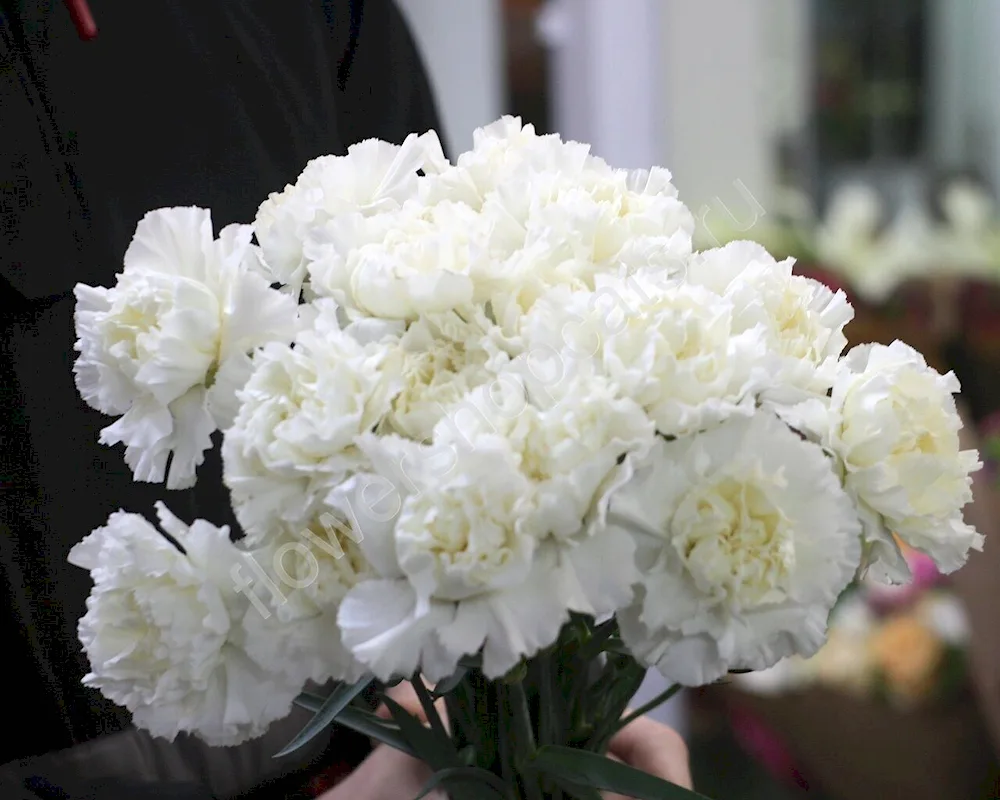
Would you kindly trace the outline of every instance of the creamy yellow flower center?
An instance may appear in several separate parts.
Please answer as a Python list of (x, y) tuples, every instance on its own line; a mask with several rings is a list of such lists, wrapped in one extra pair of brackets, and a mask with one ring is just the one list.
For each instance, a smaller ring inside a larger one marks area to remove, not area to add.
[(444, 340), (429, 350), (408, 354), (404, 372), (404, 383), (399, 393), (395, 396), (387, 422), (391, 430), (421, 441), (429, 438), (433, 425), (445, 414), (448, 407), (465, 393), (486, 380), (485, 366), (488, 360), (486, 351), (479, 349), (466, 349), (461, 343)]
[(405, 562), (418, 553), (429, 555), (435, 563), (436, 585), (435, 596), (444, 600), (459, 600), (504, 585), (511, 570), (518, 570), (525, 558), (523, 537), (516, 529), (513, 508), (517, 501), (516, 497), (501, 498), (466, 488), (453, 492), (436, 493), (434, 498), (410, 497), (397, 529), (397, 549)]
[(807, 296), (794, 285), (784, 290), (779, 301), (773, 309), (773, 315), (777, 337), (782, 344), (782, 349), (786, 355), (804, 359), (813, 357), (817, 348), (825, 343), (825, 332), (818, 324), (808, 305)]
[(717, 598), (749, 605), (779, 601), (784, 595), (785, 587), (795, 561), (793, 532), (786, 516), (770, 499), (766, 486), (754, 481), (744, 481), (726, 476), (717, 482), (692, 491), (680, 505), (673, 521), (673, 543), (689, 574), (702, 591)]

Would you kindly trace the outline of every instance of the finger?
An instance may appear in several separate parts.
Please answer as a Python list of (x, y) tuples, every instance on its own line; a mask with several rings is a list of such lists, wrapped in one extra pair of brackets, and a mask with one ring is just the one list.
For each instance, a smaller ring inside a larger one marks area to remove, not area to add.
[(674, 730), (647, 717), (642, 717), (629, 724), (612, 739), (609, 751), (630, 766), (688, 789), (693, 789), (687, 747), (682, 737)]
[[(393, 700), (409, 713), (426, 723), (427, 719), (416, 693), (410, 682), (405, 681), (387, 690), (385, 694)], [(385, 703), (379, 705), (376, 714), (380, 717), (387, 720), (391, 719), (391, 714)]]
[[(402, 796), (415, 797), (433, 773), (426, 764), (386, 745), (378, 745), (363, 762), (340, 783), (321, 796), (321, 800), (354, 800), (361, 797), (367, 800), (394, 800)], [(427, 796), (438, 800), (443, 796), (437, 793)]]
[[(389, 689), (385, 694), (425, 725), (430, 725), (426, 713), (415, 690), (410, 682), (403, 682)], [(446, 730), (450, 730), (445, 702), (441, 699), (435, 702), (434, 707)], [(376, 711), (376, 715), (385, 720), (391, 720), (392, 716), (386, 704), (381, 704)]]

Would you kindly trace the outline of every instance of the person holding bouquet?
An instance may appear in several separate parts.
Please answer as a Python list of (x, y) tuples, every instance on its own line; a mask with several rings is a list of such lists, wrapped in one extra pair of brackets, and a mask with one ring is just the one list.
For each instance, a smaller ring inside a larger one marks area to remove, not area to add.
[[(112, 507), (151, 508), (158, 488), (135, 481), (120, 457), (97, 442), (104, 420), (79, 398), (72, 379), (74, 286), (78, 281), (112, 283), (136, 220), (152, 206), (210, 201), (220, 225), (254, 215), (260, 196), (279, 189), (310, 160), (371, 136), (400, 142), (410, 130), (438, 127), (438, 117), (426, 73), (404, 20), (392, 0), (266, 0), (242, 3), (107, 0), (90, 4), (0, 0), (0, 125), (4, 132), (4, 154), (0, 161), (0, 369), (3, 392), (0, 431), (0, 563), (5, 577), (2, 620), (13, 684), (32, 709), (13, 735), (0, 737), (0, 762), (68, 747), (121, 727), (126, 719), (80, 682), (87, 668), (75, 635), (90, 582), (65, 560), (80, 531), (97, 525)], [(184, 514), (228, 520), (229, 504), (223, 494), (172, 493)]]

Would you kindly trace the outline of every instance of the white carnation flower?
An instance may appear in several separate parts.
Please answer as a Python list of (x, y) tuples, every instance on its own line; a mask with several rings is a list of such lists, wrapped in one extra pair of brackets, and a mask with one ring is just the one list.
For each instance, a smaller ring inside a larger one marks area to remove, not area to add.
[(456, 200), (477, 209), (481, 208), (487, 197), (500, 189), (501, 185), (513, 175), (537, 175), (541, 174), (562, 175), (566, 181), (578, 180), (589, 173), (608, 173), (610, 169), (605, 162), (591, 155), (589, 145), (573, 142), (565, 142), (556, 134), (538, 136), (533, 125), (523, 125), (520, 118), (505, 116), (499, 120), (473, 132), (473, 149), (460, 155), (454, 167), (442, 170), (426, 187), (425, 200), (432, 203), (444, 199)]
[(91, 408), (121, 418), (100, 434), (103, 445), (126, 444), (125, 458), (137, 481), (162, 482), (166, 474), (168, 489), (186, 489), (195, 484), (195, 472), (211, 442), (211, 433), (232, 423), (235, 393), (250, 375), (250, 352), (268, 342), (291, 340), (297, 323), (294, 300), (270, 288), (266, 280), (251, 268), (250, 226), (230, 225), (214, 241), (210, 211), (196, 208), (170, 208), (149, 212), (139, 224), (124, 259), (124, 270), (113, 288), (77, 285), (75, 318), (79, 356), (74, 366), (77, 389)]
[(645, 270), (663, 277), (681, 271), (692, 251), (693, 216), (678, 199), (667, 171), (635, 172), (610, 171), (578, 180), (561, 173), (515, 175), (486, 199), (482, 214), (490, 223), (492, 252), (503, 256), (492, 261), (492, 274), (481, 280), (490, 288), (490, 300), (499, 324), (514, 332), (521, 316), (553, 285), (576, 290), (595, 290), (597, 277), (612, 272), (629, 273)]
[(834, 292), (814, 279), (793, 274), (791, 258), (777, 263), (764, 248), (752, 242), (733, 242), (723, 247), (703, 252), (692, 258), (686, 276), (690, 283), (708, 288), (731, 301), (734, 307), (734, 334), (759, 326), (764, 331), (770, 355), (771, 387), (764, 393), (766, 399), (782, 405), (800, 402), (812, 396), (824, 396), (831, 387), (839, 358), (848, 342), (842, 330), (853, 317), (853, 309), (842, 291)]
[(654, 443), (655, 426), (637, 402), (620, 394), (615, 384), (602, 378), (580, 373), (568, 376), (566, 384), (528, 396), (532, 401), (516, 419), (507, 436), (520, 454), (522, 470), (538, 484), (543, 506), (550, 504), (553, 513), (561, 503), (561, 511), (567, 514), (566, 524), (549, 531), (558, 535), (568, 535), (576, 532), (594, 508), (603, 504), (602, 488), (612, 479), (625, 456), (642, 457)]
[(247, 564), (240, 577), (259, 600), (244, 620), (247, 633), (246, 650), (271, 673), (284, 675), (291, 683), (313, 681), (322, 684), (329, 680), (353, 682), (361, 678), (365, 670), (342, 644), (337, 618), (341, 603), (349, 590), (364, 580), (375, 576), (358, 544), (360, 537), (341, 516), (326, 510), (301, 529), (289, 529), (276, 536), (265, 546), (246, 554)]
[(759, 370), (767, 355), (767, 341), (761, 328), (755, 327), (733, 335), (733, 303), (703, 288), (669, 280), (660, 280), (645, 272), (626, 277), (598, 276), (595, 292), (570, 292), (558, 287), (540, 300), (523, 320), (525, 348), (540, 361), (543, 354), (560, 354), (574, 361), (567, 369), (579, 369), (581, 361), (594, 360), (623, 394), (642, 405), (663, 435), (682, 435), (697, 431), (737, 413), (752, 414), (756, 405), (755, 384), (764, 382)]
[(293, 347), (275, 344), (262, 349), (254, 359), (254, 372), (240, 394), (242, 405), (223, 443), (224, 475), (239, 522), (253, 542), (289, 526), (297, 528), (307, 525), (323, 507), (323, 498), (330, 489), (366, 462), (353, 443), (356, 436), (379, 425), (389, 410), (393, 396), (400, 390), (400, 352), (397, 346), (399, 327), (369, 319), (340, 329), (336, 306), (329, 301), (319, 301), (313, 326), (297, 334)]
[(546, 533), (561, 539), (587, 534), (589, 520), (603, 520), (609, 493), (631, 474), (631, 463), (647, 454), (655, 439), (655, 427), (640, 405), (619, 393), (615, 384), (595, 372), (573, 368), (559, 372), (569, 360), (552, 366), (535, 364), (521, 356), (497, 373), (495, 380), (475, 390), (449, 408), (434, 432), (434, 444), (474, 449), (479, 438), (502, 437), (514, 451), (521, 471), (531, 479)]
[(350, 146), (346, 156), (323, 156), (310, 161), (294, 185), (288, 185), (281, 193), (273, 193), (259, 208), (254, 225), (254, 230), (273, 280), (283, 284), (301, 280), (305, 269), (303, 245), (310, 231), (339, 216), (353, 213), (369, 216), (400, 208), (405, 201), (417, 195), (419, 184), (418, 170), (442, 169), (445, 163), (439, 140), (433, 131), (419, 136), (413, 133), (399, 146), (373, 139)]
[(162, 503), (156, 505), (162, 528), (183, 551), (140, 515), (118, 512), (70, 551), (69, 562), (90, 571), (95, 584), (78, 630), (92, 669), (83, 681), (131, 712), (135, 725), (171, 742), (180, 732), (192, 732), (213, 746), (231, 746), (264, 734), (271, 723), (288, 715), (302, 685), (265, 669), (247, 654), (242, 620), (249, 603), (237, 591), (230, 572), (240, 555), (230, 539), (228, 527), (218, 528), (200, 520), (189, 527), (170, 513)]
[(829, 445), (844, 463), (846, 489), (875, 514), (869, 515), (866, 536), (871, 542), (884, 544), (876, 555), (886, 562), (876, 566), (887, 571), (887, 576), (896, 580), (906, 577), (905, 563), (887, 535), (890, 529), (908, 544), (930, 556), (944, 573), (952, 572), (965, 563), (970, 549), (981, 549), (984, 538), (962, 520), (962, 508), (972, 500), (971, 474), (982, 466), (975, 450), (960, 451), (959, 434), (962, 425), (953, 396), (961, 388), (953, 373), (941, 375), (931, 368), (917, 351), (898, 340), (889, 346), (865, 345), (852, 349), (842, 362), (831, 396), (833, 427), (829, 434)]
[(477, 314), (470, 309), (466, 319), (454, 312), (422, 318), (410, 326), (399, 342), (403, 353), (401, 390), (395, 397), (386, 420), (387, 431), (401, 434), (420, 442), (431, 441), (434, 428), (450, 407), (462, 400), (469, 391), (496, 379), (497, 371), (508, 358), (491, 323), (481, 313)]
[[(596, 422), (565, 415), (563, 432), (544, 441), (528, 437), (546, 430), (537, 419), (510, 438), (488, 430), (523, 418), (498, 413), (481, 421), (481, 429), (446, 417), (439, 425), (433, 446), (423, 447), (394, 438), (370, 439), (365, 446), (378, 473), (352, 478), (331, 498), (363, 531), (361, 546), (382, 578), (358, 586), (344, 601), (339, 619), (348, 648), (378, 676), (409, 675), (418, 667), (432, 679), (452, 674), (460, 657), (482, 651), (486, 674), (496, 678), (555, 640), (570, 611), (605, 615), (629, 600), (636, 576), (629, 536), (606, 528), (592, 508), (614, 484), (618, 461), (633, 445), (627, 437), (651, 437), (652, 429), (610, 431), (620, 413)], [(585, 434), (591, 440), (575, 444), (566, 434)], [(606, 412), (615, 408), (595, 400)]]
[(453, 673), (461, 654), (442, 641), (446, 628), (454, 626), (460, 603), (472, 604), (478, 612), (480, 637), (493, 627), (487, 670), (493, 675), (511, 668), (528, 648), (531, 653), (553, 641), (563, 620), (555, 595), (544, 598), (547, 606), (535, 608), (530, 627), (511, 613), (510, 603), (529, 594), (534, 555), (539, 540), (528, 479), (518, 471), (515, 455), (502, 439), (483, 440), (457, 460), (456, 450), (426, 448), (392, 437), (382, 437), (366, 444), (380, 474), (359, 475), (345, 483), (331, 499), (362, 533), (361, 547), (381, 578), (353, 589), (342, 604), (339, 620), (346, 646), (380, 678), (413, 674), (418, 668), (432, 681)]
[(321, 296), (329, 297), (358, 314), (387, 319), (412, 320), (423, 314), (443, 313), (469, 304), (475, 299), (475, 275), (488, 259), (479, 215), (465, 204), (443, 202), (433, 206), (411, 203), (398, 212), (367, 220), (356, 216), (337, 220), (316, 233), (307, 250), (311, 260), (308, 267), (311, 289)]
[(811, 655), (824, 643), (828, 613), (854, 576), (861, 558), (860, 528), (853, 504), (836, 479), (830, 460), (818, 445), (803, 440), (770, 414), (761, 413), (751, 418), (736, 417), (709, 431), (669, 442), (661, 440), (633, 479), (612, 497), (607, 520), (635, 534), (641, 580), (635, 605), (618, 613), (624, 641), (640, 661), (657, 667), (669, 679), (685, 685), (702, 685), (718, 679), (732, 669), (766, 669), (788, 655)]

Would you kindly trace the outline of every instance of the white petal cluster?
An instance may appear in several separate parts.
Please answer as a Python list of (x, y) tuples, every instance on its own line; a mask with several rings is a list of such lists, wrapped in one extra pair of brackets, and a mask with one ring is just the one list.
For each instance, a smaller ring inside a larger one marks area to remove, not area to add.
[(972, 500), (971, 474), (983, 466), (976, 451), (960, 449), (958, 435), (962, 425), (953, 396), (961, 388), (953, 373), (941, 375), (927, 365), (922, 355), (898, 340), (891, 345), (865, 345), (854, 348), (842, 362), (831, 396), (832, 425), (827, 434), (828, 445), (842, 460), (846, 487), (865, 510), (866, 538), (873, 546), (873, 567), (895, 581), (904, 580), (909, 573), (890, 533), (894, 533), (914, 548), (930, 556), (944, 573), (951, 573), (965, 563), (970, 549), (981, 550), (984, 538), (962, 520), (962, 508)]
[(235, 511), (245, 533), (255, 541), (280, 528), (306, 526), (322, 506), (324, 496), (365, 462), (354, 442), (356, 437), (380, 424), (401, 384), (401, 354), (396, 327), (388, 323), (365, 326), (359, 332), (339, 326), (337, 306), (320, 302), (312, 326), (300, 332), (291, 345), (271, 343), (255, 356), (253, 373), (239, 394), (241, 405), (233, 425), (227, 430), (223, 449), (225, 482), (230, 490)]
[(750, 418), (736, 417), (702, 434), (660, 442), (646, 465), (612, 500), (609, 521), (635, 533), (643, 579), (634, 604), (618, 613), (624, 639), (640, 659), (657, 666), (669, 679), (687, 685), (701, 685), (719, 679), (731, 670), (766, 668), (785, 656), (813, 654), (825, 641), (827, 616), (840, 594), (855, 575), (861, 555), (860, 524), (853, 505), (831, 469), (829, 458), (818, 445), (805, 442), (772, 415), (763, 412)]
[(157, 508), (162, 532), (140, 515), (120, 511), (71, 550), (69, 562), (90, 571), (95, 585), (79, 625), (80, 638), (92, 667), (84, 682), (131, 711), (136, 725), (171, 741), (181, 732), (193, 732), (214, 746), (230, 746), (264, 734), (269, 724), (289, 714), (301, 685), (269, 669), (249, 654), (243, 620), (249, 609), (245, 596), (238, 593), (230, 573), (241, 557), (226, 530), (200, 520), (188, 527), (159, 503)]
[[(184, 553), (137, 516), (121, 514), (78, 546), (72, 558), (94, 574), (95, 588), (83, 633), (96, 687), (137, 711), (137, 723), (163, 735), (193, 729), (215, 742), (258, 734), (308, 681), (451, 676), (463, 657), (479, 654), (486, 676), (499, 678), (553, 644), (570, 615), (616, 616), (624, 644), (638, 660), (685, 684), (700, 686), (737, 669), (765, 669), (787, 656), (813, 654), (825, 641), (830, 610), (855, 577), (907, 578), (894, 535), (951, 571), (983, 540), (960, 517), (979, 458), (958, 448), (957, 382), (930, 370), (918, 353), (899, 343), (846, 350), (844, 328), (854, 313), (843, 293), (831, 291), (748, 241), (695, 253), (692, 218), (664, 170), (617, 171), (581, 146), (506, 118), (477, 132), (473, 149), (449, 164), (434, 133), (409, 137), (401, 147), (373, 140), (310, 163), (296, 182), (263, 203), (253, 227), (230, 228), (214, 241), (207, 212), (172, 208), (144, 219), (115, 289), (80, 288), (78, 386), (91, 405), (121, 417), (104, 438), (127, 441), (138, 479), (160, 479), (171, 451), (170, 487), (185, 484), (215, 428), (223, 428), (224, 479), (244, 535), (236, 544), (206, 523), (163, 522)], [(871, 209), (845, 209), (847, 227), (870, 227)]]
[(277, 291), (253, 268), (252, 229), (244, 225), (229, 226), (214, 240), (210, 212), (196, 208), (174, 208), (150, 212), (139, 224), (124, 260), (124, 269), (113, 288), (77, 285), (75, 317), (78, 355), (74, 368), (79, 393), (92, 408), (120, 418), (101, 433), (102, 444), (125, 444), (125, 458), (137, 481), (166, 482), (169, 490), (187, 488), (195, 484), (195, 473), (211, 443), (211, 433), (229, 426), (236, 411), (236, 393), (250, 374), (252, 352), (266, 343), (291, 339), (298, 315), (293, 300)]

